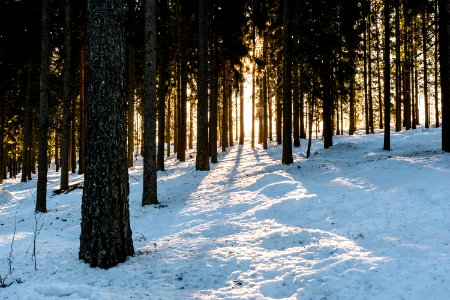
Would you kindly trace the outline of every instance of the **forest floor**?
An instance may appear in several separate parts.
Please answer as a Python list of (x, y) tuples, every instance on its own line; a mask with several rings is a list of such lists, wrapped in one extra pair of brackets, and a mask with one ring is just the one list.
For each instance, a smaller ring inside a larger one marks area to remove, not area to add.
[[(59, 187), (59, 173), (50, 170), (48, 190), (48, 213), (34, 216), (35, 180), (25, 183), (9, 178), (0, 188), (0, 274), (8, 288), (0, 288), (0, 299), (248, 299), (448, 299), (450, 291), (450, 155), (441, 151), (441, 130), (421, 128), (417, 130), (392, 134), (392, 151), (382, 151), (383, 134), (335, 137), (333, 147), (325, 151), (321, 140), (313, 140), (312, 157), (305, 159), (306, 141), (302, 140), (302, 147), (294, 149), (294, 163), (288, 166), (281, 165), (281, 147), (271, 142), (267, 152), (258, 147), (252, 151), (249, 145), (235, 146), (219, 156), (219, 163), (211, 166), (211, 172), (196, 172), (193, 151), (187, 162), (179, 163), (173, 155), (166, 162), (167, 170), (158, 174), (158, 194), (161, 205), (145, 207), (140, 206), (142, 187), (142, 160), (136, 161), (136, 167), (130, 168), (130, 214), (135, 252), (126, 262), (108, 270), (93, 269), (78, 259), (80, 220), (81, 189), (53, 196), (51, 192)], [(83, 181), (82, 175), (71, 175), (71, 183)]]

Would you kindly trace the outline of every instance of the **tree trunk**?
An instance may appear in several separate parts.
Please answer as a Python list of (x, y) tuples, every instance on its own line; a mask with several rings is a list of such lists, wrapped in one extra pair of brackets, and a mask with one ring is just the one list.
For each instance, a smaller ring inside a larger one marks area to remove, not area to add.
[(291, 0), (283, 0), (283, 135), (282, 158), (282, 164), (289, 164), (293, 163), (292, 148), (292, 90), (291, 92), (292, 84), (292, 68), (291, 24)]
[(90, 264), (91, 267), (109, 268), (125, 261), (127, 256), (133, 255), (132, 233), (130, 228), (128, 199), (129, 191), (126, 144), (126, 111), (124, 77), (125, 52), (124, 45), (124, 4), (122, 0), (112, 0), (107, 2), (95, 0), (88, 0), (89, 22), (88, 20), (89, 52), (89, 89), (86, 170), (82, 204), (82, 215), (79, 258)]
[(240, 109), (240, 119), (239, 117), (240, 123), (239, 145), (244, 145), (245, 130), (244, 127), (244, 82), (243, 69), (243, 65), (241, 62), (240, 68), (242, 76), (241, 80), (239, 82), (239, 89)]
[(181, 0), (179, 2), (181, 6), (180, 20), (181, 28), (179, 45), (180, 43), (180, 89), (179, 110), (179, 114), (178, 141), (177, 146), (178, 144), (177, 158), (181, 161), (186, 161), (187, 131), (187, 88), (188, 80), (187, 57), (187, 40), (186, 22), (184, 12), (184, 8)]
[(166, 131), (165, 138), (166, 144), (167, 150), (166, 148), (167, 153), (167, 157), (170, 157), (171, 153), (171, 149), (170, 151), (171, 145), (171, 133), (170, 129), (171, 119), (171, 103), (172, 93), (169, 93), (169, 95), (167, 103), (167, 114), (165, 127)]
[(440, 127), (439, 114), (439, 101), (438, 80), (439, 76), (437, 75), (439, 74), (438, 67), (438, 54), (439, 50), (438, 49), (440, 36), (439, 35), (439, 29), (440, 23), (438, 19), (438, 1), (436, 0), (435, 3), (435, 40), (436, 40), (435, 44), (434, 55), (435, 56), (434, 63), (434, 76), (435, 80), (434, 84), (435, 96), (435, 106), (435, 127), (438, 128)]
[(385, 39), (384, 48), (384, 110), (385, 114), (384, 119), (385, 119), (384, 132), (384, 150), (390, 150), (390, 30), (390, 0), (385, 0), (384, 14), (385, 24), (385, 30), (384, 41)]
[(395, 121), (395, 131), (399, 133), (402, 129), (401, 110), (402, 112), (401, 105), (402, 101), (401, 96), (401, 92), (402, 88), (401, 83), (402, 83), (401, 72), (401, 46), (400, 23), (400, 0), (394, 0), (395, 2), (395, 51), (396, 55), (395, 64), (395, 87), (396, 91), (395, 104), (395, 112), (396, 116)]
[(39, 119), (39, 151), (38, 174), (36, 202), (36, 212), (40, 212), (44, 213), (47, 211), (46, 204), (47, 180), (47, 174), (48, 170), (47, 161), (48, 139), (49, 118), (48, 99), (48, 85), (50, 46), (50, 26), (49, 13), (50, 5), (49, 0), (43, 0), (42, 13), (42, 27), (41, 50), (40, 92)]
[(207, 32), (208, 0), (199, 0), (199, 62), (198, 87), (197, 121), (197, 147), (196, 166), (196, 170), (201, 171), (209, 171), (210, 169), (209, 163), (208, 138), (208, 84), (207, 80), (208, 76), (207, 55), (207, 51), (208, 47), (207, 42)]
[(71, 61), (71, 13), (70, 0), (65, 0), (65, 11), (64, 44), (64, 60), (63, 97), (63, 117), (61, 127), (62, 132), (61, 137), (61, 169), (60, 188), (65, 191), (69, 185), (69, 144), (70, 122), (71, 116), (70, 112), (71, 108), (71, 93), (70, 89)]
[(450, 71), (449, 73), (450, 56), (449, 37), (450, 33), (449, 29), (450, 23), (449, 11), (450, 5), (450, 0), (439, 0), (439, 32), (440, 66), (441, 91), (442, 113), (442, 150), (446, 152), (450, 152), (450, 86), (449, 81)]
[(128, 167), (132, 167), (134, 163), (134, 121), (135, 105), (134, 101), (135, 93), (135, 60), (136, 62), (135, 46), (134, 19), (136, 18), (135, 13), (135, 1), (128, 1), (128, 30), (129, 34), (128, 43), (128, 72), (127, 99), (128, 105), (127, 120), (127, 124), (128, 158)]
[(377, 71), (378, 91), (378, 97), (379, 117), (379, 129), (383, 129), (383, 109), (382, 94), (381, 77), (382, 69), (381, 71), (380, 60), (381, 60), (380, 55), (381, 50), (379, 29), (378, 22), (375, 22), (376, 30), (376, 45), (377, 65)]
[[(31, 154), (31, 145), (32, 123), (32, 112), (31, 101), (32, 93), (33, 71), (33, 65), (30, 59), (27, 65), (27, 76), (25, 106), (24, 126), (23, 143), (23, 164), (21, 182), (27, 182), (27, 180), (30, 168)], [(0, 152), (3, 150), (0, 146)], [(0, 154), (0, 161), (1, 159), (1, 153)], [(0, 163), (0, 169), (1, 167), (1, 161)], [(1, 176), (1, 172), (0, 170), (0, 178)], [(0, 137), (2, 141), (3, 139)]]
[(325, 58), (323, 66), (323, 76), (322, 80), (323, 88), (323, 130), (324, 144), (324, 148), (327, 149), (333, 145), (333, 125), (332, 121), (333, 103), (333, 99), (331, 91), (331, 82), (332, 78), (331, 61), (327, 58)]
[(79, 69), (80, 83), (80, 106), (79, 129), (79, 165), (78, 174), (84, 174), (85, 170), (85, 151), (86, 129), (86, 117), (87, 113), (86, 98), (86, 64), (88, 48), (87, 44), (86, 31), (85, 22), (86, 24), (86, 17), (85, 8), (83, 7), (80, 12), (81, 24), (80, 34), (81, 38), (80, 63)]
[(228, 99), (228, 91), (227, 84), (228, 78), (227, 65), (226, 62), (223, 66), (222, 87), (222, 118), (221, 137), (222, 151), (225, 152), (228, 145), (228, 106), (229, 108)]
[(55, 152), (54, 158), (55, 160), (55, 171), (58, 172), (59, 172), (60, 166), (60, 157), (59, 150), (60, 146), (59, 129), (57, 128), (56, 127), (54, 131), (55, 133), (55, 143), (54, 141), (55, 148), (54, 146)]
[(373, 105), (372, 76), (372, 49), (371, 28), (371, 14), (369, 14), (368, 21), (367, 43), (368, 61), (367, 60), (368, 66), (368, 94), (369, 116), (369, 123), (370, 133), (374, 134), (374, 112)]
[(276, 126), (276, 136), (277, 144), (280, 145), (282, 144), (282, 113), (283, 109), (282, 106), (282, 78), (283, 78), (281, 73), (280, 68), (277, 68), (276, 75)]
[(404, 119), (406, 131), (411, 129), (411, 67), (412, 69), (411, 62), (412, 58), (409, 39), (410, 36), (408, 32), (408, 25), (410, 25), (412, 21), (411, 14), (406, 11), (405, 14), (405, 23), (406, 23), (404, 36), (405, 46), (405, 59), (404, 68), (403, 73), (404, 71), (404, 90), (405, 94), (404, 101)]
[(233, 99), (232, 94), (233, 96), (232, 82), (230, 77), (230, 80), (227, 86), (228, 90), (228, 92), (227, 94), (229, 98), (228, 103), (228, 123), (229, 129), (228, 127), (229, 139), (229, 145), (231, 148), (234, 144), (233, 137)]
[(364, 20), (364, 24), (363, 43), (363, 61), (364, 67), (363, 65), (364, 95), (364, 107), (365, 125), (365, 129), (366, 135), (370, 133), (369, 117), (368, 106), (369, 106), (368, 101), (368, 96), (367, 69), (367, 24), (366, 20)]
[[(210, 88), (211, 92), (210, 102), (209, 135), (209, 142), (211, 161), (214, 164), (218, 162), (217, 143), (218, 133), (217, 129), (218, 125), (218, 89), (219, 85), (218, 78), (219, 80), (218, 55), (218, 33), (214, 30), (212, 36), (212, 50), (211, 63), (212, 69), (210, 73), (210, 80), (211, 84)], [(216, 26), (213, 20), (214, 29), (216, 27)]]
[(263, 95), (262, 102), (262, 108), (263, 132), (262, 136), (263, 140), (263, 149), (267, 149), (268, 147), (267, 141), (268, 139), (268, 106), (267, 83), (267, 43), (268, 43), (267, 39), (267, 35), (268, 34), (264, 33), (263, 51), (264, 59), (264, 65), (262, 83), (262, 97)]
[(300, 147), (300, 137), (299, 116), (300, 112), (299, 103), (300, 102), (299, 98), (299, 67), (297, 63), (294, 64), (293, 73), (293, 133), (294, 147)]
[(145, 55), (144, 74), (145, 76), (144, 91), (144, 156), (143, 160), (144, 168), (143, 188), (142, 205), (158, 204), (157, 195), (157, 176), (156, 153), (156, 104), (157, 100), (156, 73), (157, 69), (156, 52), (156, 38), (157, 34), (156, 17), (156, 0), (145, 0), (145, 18), (146, 22), (145, 31)]
[(300, 82), (299, 86), (300, 92), (299, 90), (300, 96), (300, 108), (299, 106), (300, 112), (300, 139), (306, 139), (305, 122), (305, 114), (304, 110), (305, 106), (304, 94), (304, 76), (303, 78), (302, 73), (300, 70), (300, 77), (299, 75)]
[(352, 73), (350, 79), (350, 84), (349, 82), (350, 87), (349, 104), (349, 135), (353, 135), (355, 131), (356, 127), (355, 123), (355, 84), (356, 86), (355, 80), (355, 76), (356, 68), (355, 63), (353, 58), (355, 54), (353, 50), (351, 50), (350, 58), (351, 57), (352, 58), (351, 65), (352, 69)]
[[(252, 64), (252, 99), (252, 117), (251, 138), (251, 148), (253, 149), (255, 146), (255, 111), (256, 85), (256, 64)], [(253, 22), (252, 29), (252, 38), (253, 52), (252, 57), (256, 59), (256, 30), (255, 25)]]
[(424, 78), (423, 83), (424, 87), (423, 92), (424, 96), (425, 116), (425, 128), (429, 128), (430, 124), (430, 115), (429, 108), (430, 110), (428, 95), (428, 73), (427, 50), (427, 27), (426, 25), (427, 17), (426, 11), (422, 12), (422, 35), (423, 43), (422, 47), (423, 51), (423, 76)]

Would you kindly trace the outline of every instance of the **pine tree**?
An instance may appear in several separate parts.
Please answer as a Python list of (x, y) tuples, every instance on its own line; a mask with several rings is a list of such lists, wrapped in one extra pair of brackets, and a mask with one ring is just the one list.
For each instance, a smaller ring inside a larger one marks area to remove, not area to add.
[(122, 0), (112, 0), (107, 2), (96, 0), (88, 0), (88, 6), (89, 18), (88, 22), (89, 50), (89, 87), (86, 169), (82, 203), (82, 215), (79, 258), (90, 264), (91, 267), (109, 268), (125, 261), (127, 257), (134, 254), (129, 217), (128, 197), (129, 193), (128, 172), (127, 165), (125, 88), (124, 84), (125, 70), (124, 4)]

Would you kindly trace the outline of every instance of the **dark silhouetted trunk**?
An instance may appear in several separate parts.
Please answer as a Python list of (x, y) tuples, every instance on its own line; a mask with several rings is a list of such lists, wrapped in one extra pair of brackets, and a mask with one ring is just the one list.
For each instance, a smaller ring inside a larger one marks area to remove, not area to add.
[(284, 0), (283, 3), (283, 129), (282, 164), (289, 164), (293, 163), (292, 148), (292, 72), (292, 68), (291, 21), (291, 0)]
[(43, 0), (42, 15), (42, 27), (41, 50), (40, 92), (39, 119), (39, 132), (38, 141), (39, 147), (38, 170), (38, 175), (36, 201), (36, 212), (41, 212), (45, 213), (47, 211), (46, 204), (47, 180), (48, 164), (47, 160), (48, 140), (49, 115), (48, 100), (49, 96), (48, 85), (50, 46), (50, 24), (49, 13), (50, 5), (49, 0)]
[(450, 153), (450, 89), (449, 80), (450, 72), (449, 74), (450, 55), (449, 38), (450, 32), (449, 28), (450, 24), (449, 10), (450, 6), (450, 0), (439, 0), (439, 32), (440, 66), (441, 91), (442, 113), (442, 150)]
[(89, 51), (89, 90), (86, 165), (86, 170), (81, 211), (82, 215), (79, 257), (92, 267), (109, 268), (123, 262), (134, 253), (129, 217), (129, 207), (128, 200), (129, 190), (127, 161), (126, 128), (126, 104), (124, 80), (125, 75), (124, 14), (124, 4), (122, 0), (101, 1), (95, 0), (88, 0), (89, 19), (88, 23)]
[(144, 88), (144, 154), (143, 163), (144, 167), (143, 186), (142, 205), (158, 204), (157, 195), (157, 177), (156, 154), (156, 110), (157, 94), (156, 77), (157, 68), (156, 55), (156, 38), (157, 34), (156, 19), (156, 0), (145, 0), (145, 18), (146, 22), (145, 31), (145, 53), (144, 76), (145, 79)]
[(70, 0), (64, 0), (65, 7), (64, 48), (64, 66), (63, 89), (63, 99), (62, 104), (63, 114), (61, 128), (61, 171), (60, 188), (65, 191), (69, 185), (69, 178), (68, 174), (69, 170), (69, 140), (71, 112), (71, 93), (70, 89), (71, 67), (71, 13)]
[(208, 140), (208, 84), (207, 77), (208, 79), (207, 51), (208, 47), (207, 42), (207, 32), (208, 0), (199, 0), (199, 62), (198, 85), (197, 83), (198, 91), (197, 118), (197, 147), (196, 166), (196, 170), (201, 171), (210, 171), (209, 161)]
[(384, 120), (385, 118), (384, 133), (384, 150), (390, 150), (390, 30), (390, 0), (385, 0), (384, 15), (385, 28), (384, 41), (384, 109), (385, 113)]
[(402, 101), (401, 94), (402, 89), (401, 54), (401, 46), (400, 23), (400, 0), (395, 0), (395, 51), (396, 55), (395, 64), (395, 87), (396, 91), (395, 104), (395, 112), (396, 116), (395, 121), (395, 131), (398, 132), (402, 130), (402, 123), (401, 114), (402, 110), (401, 105)]

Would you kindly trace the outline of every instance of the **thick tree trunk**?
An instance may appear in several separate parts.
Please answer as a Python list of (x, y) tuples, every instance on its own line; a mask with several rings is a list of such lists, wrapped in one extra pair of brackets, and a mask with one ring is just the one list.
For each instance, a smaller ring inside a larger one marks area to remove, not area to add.
[(449, 80), (450, 72), (449, 73), (450, 55), (449, 39), (450, 31), (450, 18), (449, 14), (450, 4), (450, 0), (439, 0), (439, 31), (440, 65), (441, 92), (442, 112), (442, 150), (450, 153), (450, 84)]
[(3, 182), (5, 175), (5, 149), (4, 145), (5, 127), (4, 113), (5, 109), (4, 99), (3, 95), (4, 91), (0, 90), (0, 120), (0, 184), (3, 184)]
[(36, 212), (41, 212), (45, 213), (47, 211), (46, 204), (47, 180), (47, 176), (48, 168), (47, 164), (48, 136), (49, 118), (48, 99), (49, 95), (48, 88), (49, 63), (50, 51), (50, 26), (49, 13), (50, 5), (49, 0), (43, 0), (42, 15), (42, 27), (41, 50), (40, 92), (39, 119), (39, 144), (38, 175), (36, 201)]
[(89, 89), (86, 170), (82, 204), (82, 215), (79, 258), (90, 264), (91, 267), (109, 268), (125, 261), (127, 256), (133, 255), (134, 251), (130, 225), (128, 199), (129, 191), (126, 144), (126, 111), (124, 77), (125, 52), (124, 45), (124, 4), (122, 0), (112, 0), (107, 2), (95, 0), (88, 0), (88, 7), (89, 17), (88, 26), (89, 46)]
[(207, 42), (207, 30), (208, 0), (199, 0), (199, 62), (198, 87), (197, 121), (197, 147), (196, 166), (196, 170), (203, 171), (210, 171), (209, 161), (208, 140), (208, 80), (207, 51), (208, 47)]
[(440, 21), (439, 23), (438, 1), (435, 1), (435, 37), (436, 43), (435, 41), (434, 58), (434, 74), (435, 80), (434, 84), (435, 96), (434, 102), (435, 114), (435, 127), (438, 128), (440, 127), (439, 114), (439, 99), (438, 80), (439, 76), (438, 64), (439, 42), (439, 31)]

